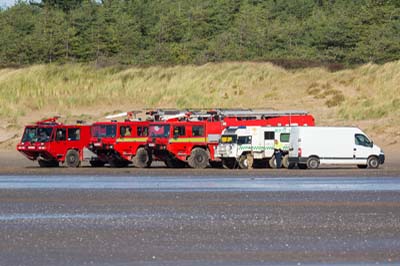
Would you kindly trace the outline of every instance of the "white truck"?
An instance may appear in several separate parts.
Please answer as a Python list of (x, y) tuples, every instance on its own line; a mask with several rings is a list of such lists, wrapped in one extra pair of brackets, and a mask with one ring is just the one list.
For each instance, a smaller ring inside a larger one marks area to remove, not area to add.
[(383, 150), (372, 142), (363, 131), (356, 127), (292, 127), (290, 138), (289, 161), (290, 165), (297, 164), (300, 169), (304, 169), (308, 168), (313, 169), (319, 168), (320, 164), (333, 164), (356, 165), (360, 168), (378, 168), (380, 164), (384, 164), (385, 158)]
[(276, 168), (276, 162), (274, 154), (274, 140), (277, 139), (282, 143), (284, 156), (281, 164), (288, 169), (290, 166), (288, 160), (289, 139), (291, 127), (250, 126), (241, 126), (239, 127), (228, 127), (223, 131), (218, 145), (215, 151), (215, 157), (221, 159), (224, 167), (231, 169), (238, 167), (242, 169), (246, 169), (249, 167), (248, 162), (249, 156), (252, 156), (255, 166)]

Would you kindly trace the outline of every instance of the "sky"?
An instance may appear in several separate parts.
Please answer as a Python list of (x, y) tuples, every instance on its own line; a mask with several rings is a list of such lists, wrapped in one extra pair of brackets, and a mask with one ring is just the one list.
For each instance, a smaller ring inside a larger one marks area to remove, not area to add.
[(11, 5), (15, 4), (16, 0), (0, 0), (0, 7), (4, 8), (7, 7), (11, 6)]

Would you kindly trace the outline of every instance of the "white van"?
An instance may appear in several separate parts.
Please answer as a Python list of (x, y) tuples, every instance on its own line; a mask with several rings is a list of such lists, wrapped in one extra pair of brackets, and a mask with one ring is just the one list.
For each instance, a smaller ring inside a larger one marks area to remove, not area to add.
[(352, 164), (356, 165), (360, 168), (378, 168), (380, 164), (384, 163), (385, 158), (383, 150), (369, 139), (366, 134), (356, 127), (292, 127), (290, 136), (289, 157), (289, 162), (293, 164), (297, 163), (298, 167), (302, 169), (310, 168), (314, 169), (318, 168), (320, 164), (343, 164), (348, 165)]

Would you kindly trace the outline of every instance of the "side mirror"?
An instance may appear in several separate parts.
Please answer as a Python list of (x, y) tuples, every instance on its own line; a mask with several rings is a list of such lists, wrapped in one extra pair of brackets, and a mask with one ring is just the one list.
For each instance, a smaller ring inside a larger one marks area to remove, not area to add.
[(373, 141), (371, 141), (370, 147), (372, 148), (374, 145)]

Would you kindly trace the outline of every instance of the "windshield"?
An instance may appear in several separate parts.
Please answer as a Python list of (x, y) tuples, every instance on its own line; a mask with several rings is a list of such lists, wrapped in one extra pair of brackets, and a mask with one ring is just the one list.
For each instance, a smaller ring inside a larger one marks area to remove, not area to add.
[(30, 127), (25, 129), (24, 134), (22, 140), (22, 142), (48, 142), (50, 139), (53, 128), (51, 127), (43, 127), (45, 128), (39, 127)]
[(114, 138), (116, 135), (116, 125), (93, 125), (92, 128), (91, 132), (93, 137), (100, 138)]
[(150, 125), (149, 130), (149, 136), (152, 137), (168, 138), (170, 134), (170, 125)]
[(236, 143), (237, 139), (237, 135), (222, 135), (221, 138), (221, 143), (226, 143), (230, 144), (232, 143)]

